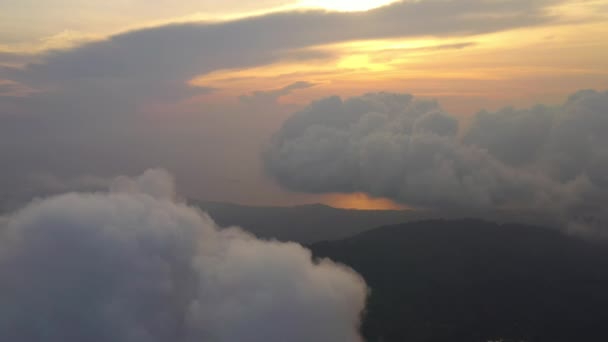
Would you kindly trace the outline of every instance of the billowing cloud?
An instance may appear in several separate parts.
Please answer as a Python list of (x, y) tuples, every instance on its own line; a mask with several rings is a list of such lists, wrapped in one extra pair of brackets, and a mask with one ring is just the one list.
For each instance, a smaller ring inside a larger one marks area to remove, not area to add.
[(475, 116), (471, 128), (463, 138), (459, 138), (456, 120), (442, 111), (436, 102), (416, 99), (408, 95), (378, 93), (349, 99), (331, 98), (312, 103), (308, 108), (295, 114), (285, 122), (264, 154), (266, 169), (283, 185), (290, 189), (307, 192), (364, 192), (410, 205), (442, 209), (480, 209), (513, 208), (547, 211), (572, 217), (579, 215), (603, 216), (603, 201), (608, 198), (606, 175), (608, 171), (607, 145), (605, 131), (608, 127), (608, 92), (583, 91), (571, 96), (564, 105), (556, 107), (536, 107), (526, 110), (505, 109), (494, 113), (482, 112)]
[(0, 308), (0, 336), (11, 341), (97, 341), (101, 342), (172, 341), (361, 341), (358, 326), (367, 291), (364, 281), (350, 269), (327, 260), (312, 261), (310, 252), (297, 244), (259, 240), (235, 228), (221, 229), (206, 215), (191, 207), (174, 201), (171, 176), (161, 170), (152, 170), (135, 179), (120, 178), (114, 182), (111, 192), (71, 193), (35, 202), (0, 221), (0, 290), (3, 299)]
[(534, 161), (539, 158), (542, 146), (550, 130), (554, 114), (552, 110), (543, 106), (537, 106), (529, 109), (519, 110), (512, 108), (506, 108), (496, 112), (482, 111), (475, 115), (472, 126), (464, 138), (464, 142), (484, 148), (501, 161), (511, 165), (523, 165)]
[(506, 164), (516, 166), (532, 166), (542, 169), (545, 174), (561, 182), (567, 182), (583, 175), (589, 177), (597, 187), (602, 185), (601, 174), (608, 170), (605, 161), (608, 156), (608, 137), (604, 133), (608, 128), (608, 92), (599, 92), (591, 90), (583, 90), (574, 94), (561, 106), (549, 107), (540, 105), (524, 110), (505, 109), (497, 112), (481, 112), (476, 115), (471, 128), (463, 139), (465, 143), (478, 146), (489, 151), (495, 157)]

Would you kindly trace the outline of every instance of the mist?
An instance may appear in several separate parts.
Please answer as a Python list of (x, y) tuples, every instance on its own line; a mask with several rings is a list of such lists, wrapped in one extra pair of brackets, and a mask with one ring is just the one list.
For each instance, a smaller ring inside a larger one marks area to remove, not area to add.
[(69, 193), (35, 201), (0, 221), (0, 294), (2, 301), (0, 308), (0, 336), (11, 341), (96, 341), (100, 342), (141, 341), (177, 342), (182, 341), (361, 341), (359, 326), (368, 291), (364, 280), (350, 268), (325, 259), (313, 260), (310, 251), (297, 244), (261, 240), (236, 228), (220, 228), (204, 213), (177, 200), (172, 177), (167, 171), (154, 169), (136, 178), (120, 177), (111, 182), (110, 190), (90, 193)]

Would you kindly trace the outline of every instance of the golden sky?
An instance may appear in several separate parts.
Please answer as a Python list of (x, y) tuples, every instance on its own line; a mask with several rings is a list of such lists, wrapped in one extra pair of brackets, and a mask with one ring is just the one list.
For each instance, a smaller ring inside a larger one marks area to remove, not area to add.
[(582, 88), (605, 89), (608, 84), (608, 20), (600, 20), (587, 23), (576, 21), (582, 16), (591, 15), (590, 3), (559, 6), (553, 10), (564, 17), (563, 21), (550, 26), (531, 27), (462, 37), (424, 37), (353, 41), (330, 45), (309, 47), (311, 51), (325, 52), (329, 56), (313, 61), (289, 61), (244, 69), (222, 70), (193, 79), (193, 84), (217, 87), (233, 93), (243, 93), (253, 89), (272, 89), (304, 78), (318, 85), (283, 99), (304, 103), (328, 93), (350, 96), (361, 94), (370, 89), (397, 91), (405, 89), (419, 96), (437, 98), (453, 112), (459, 114), (471, 114), (482, 108), (494, 109), (506, 105), (524, 106), (539, 102), (552, 103), (561, 101), (565, 95)]
[[(537, 103), (559, 104), (567, 95), (584, 88), (607, 89), (608, 82), (608, 0), (571, 1), (551, 0), (411, 0), (407, 1), (373, 0), (222, 0), (149, 1), (145, 0), (21, 0), (0, 2), (0, 95), (26, 98), (70, 87), (86, 79), (87, 85), (107, 83), (139, 90), (130, 98), (138, 100), (134, 107), (154, 115), (206, 116), (203, 109), (219, 112), (238, 111), (243, 101), (277, 114), (261, 125), (259, 135), (270, 134), (292, 110), (297, 110), (311, 101), (331, 95), (354, 96), (373, 91), (407, 92), (418, 96), (438, 99), (446, 111), (464, 118), (482, 109), (496, 109), (507, 105), (528, 106)], [(392, 205), (357, 195), (349, 199), (336, 195), (329, 201), (339, 206), (379, 207)], [(206, 91), (186, 97), (182, 88), (189, 86)], [(175, 96), (158, 96), (176, 87)], [(15, 108), (16, 104), (6, 102), (7, 108)], [(266, 137), (255, 137), (257, 145)], [(177, 25), (191, 22), (191, 27)]]
[[(191, 78), (192, 84), (219, 88), (228, 95), (241, 94), (256, 90), (269, 90), (303, 80), (317, 84), (283, 100), (305, 102), (327, 93), (354, 95), (370, 89), (394, 91), (404, 89), (417, 95), (449, 99), (456, 111), (467, 112), (482, 104), (501, 106), (507, 99), (522, 104), (539, 100), (554, 101), (581, 87), (605, 87), (608, 70), (608, 0), (585, 1), (550, 1), (542, 10), (556, 19), (548, 23), (526, 25), (487, 33), (429, 35), (421, 34), (405, 38), (350, 40), (324, 45), (311, 45), (301, 49), (311, 53), (319, 53), (319, 59), (281, 60), (245, 68), (222, 69)], [(217, 21), (232, 20), (274, 12), (320, 8), (332, 11), (365, 11), (397, 2), (389, 0), (270, 0), (254, 1), (233, 0), (173, 1), (113, 0), (107, 1), (23, 0), (0, 3), (0, 52), (35, 56), (51, 50), (75, 47), (90, 41), (102, 40), (125, 31), (180, 22)], [(478, 99), (461, 106), (452, 98), (470, 97)], [(0, 55), (0, 63), (11, 65), (19, 64), (15, 57), (3, 60)], [(502, 87), (487, 87), (489, 83), (498, 84)], [(542, 94), (535, 93), (542, 84)], [(515, 0), (524, 4), (534, 2)]]

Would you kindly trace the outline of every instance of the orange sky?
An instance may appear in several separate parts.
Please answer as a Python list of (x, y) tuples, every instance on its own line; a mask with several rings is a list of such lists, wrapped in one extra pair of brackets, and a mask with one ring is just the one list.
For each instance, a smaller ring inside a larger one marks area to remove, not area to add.
[[(297, 82), (305, 82), (309, 85), (280, 93), (276, 98), (277, 114), (264, 126), (264, 134), (272, 132), (291, 111), (301, 108), (311, 101), (331, 95), (352, 96), (378, 91), (405, 92), (421, 97), (438, 99), (446, 111), (464, 119), (482, 109), (496, 109), (509, 105), (521, 107), (539, 103), (555, 104), (563, 101), (567, 95), (583, 88), (607, 89), (608, 82), (608, 0), (574, 1), (554, 0), (542, 9), (551, 21), (517, 27), (456, 34), (424, 34), (357, 40), (346, 40), (324, 45), (312, 45), (295, 48), (294, 56), (309, 56), (305, 58), (287, 57), (262, 62), (246, 67), (222, 68), (190, 76), (189, 85), (211, 88), (214, 92), (175, 102), (153, 99), (137, 106), (151, 116), (171, 114), (172, 119), (177, 111), (199, 115), (201, 108), (232, 108), (241, 96), (258, 92), (272, 92)], [(0, 65), (24, 67), (31, 61), (43, 61), (50, 51), (59, 52), (75, 50), (89, 42), (98, 42), (133, 29), (154, 28), (173, 23), (232, 20), (295, 9), (322, 8), (332, 11), (365, 11), (395, 2), (388, 0), (345, 1), (341, 0), (265, 0), (253, 2), (244, 0), (208, 1), (153, 2), (141, 0), (117, 1), (22, 0), (17, 2), (3, 2), (0, 6)], [(369, 198), (361, 194), (348, 195), (329, 195), (319, 200), (339, 207), (372, 208), (401, 208), (387, 200)], [(11, 79), (2, 79), (0, 72), (0, 85), (10, 89), (9, 96), (25, 96), (40, 89), (32, 89), (32, 84), (20, 84)]]
[(315, 62), (283, 62), (246, 69), (219, 71), (193, 79), (192, 84), (219, 88), (228, 98), (254, 90), (271, 90), (304, 79), (317, 85), (312, 88), (301, 90), (283, 98), (282, 102), (305, 103), (328, 94), (339, 94), (343, 96), (357, 96), (372, 89), (387, 91), (406, 91), (419, 96), (440, 99), (449, 112), (464, 115), (471, 114), (483, 108), (494, 109), (507, 105), (526, 106), (537, 102), (554, 103), (563, 100), (564, 96), (582, 88), (608, 88), (608, 38), (608, 24), (601, 22), (578, 26), (574, 31), (570, 25), (524, 29), (467, 37), (369, 41), (353, 42), (327, 46), (311, 47), (312, 51), (329, 51), (332, 57), (322, 58)]
[(355, 193), (353, 194), (333, 194), (325, 196), (324, 201), (325, 204), (338, 208), (348, 209), (369, 210), (408, 210), (407, 206), (401, 205), (387, 199), (381, 198), (373, 198), (364, 193)]

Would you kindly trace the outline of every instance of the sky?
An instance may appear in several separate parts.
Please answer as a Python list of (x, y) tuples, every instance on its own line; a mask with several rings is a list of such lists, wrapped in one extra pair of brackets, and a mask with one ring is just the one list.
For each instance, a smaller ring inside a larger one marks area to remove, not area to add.
[(0, 294), (6, 299), (0, 307), (0, 335), (14, 341), (239, 341), (363, 341), (360, 328), (370, 290), (364, 279), (352, 269), (327, 259), (313, 259), (311, 251), (298, 244), (259, 239), (237, 227), (221, 228), (189, 199), (267, 206), (321, 203), (341, 208), (429, 210), (437, 216), (453, 213), (469, 217), (533, 217), (568, 234), (597, 240), (608, 235), (608, 0), (361, 0), (180, 0), (0, 0), (0, 280)]
[[(526, 134), (527, 116), (506, 114), (511, 106), (531, 114), (539, 103), (558, 108), (546, 125), (558, 125), (572, 108), (590, 108), (608, 87), (608, 1), (516, 0), (321, 1), (311, 0), (216, 1), (70, 0), (0, 0), (0, 154), (3, 160), (0, 185), (3, 198), (30, 196), (43, 192), (98, 185), (118, 174), (136, 175), (151, 167), (164, 167), (176, 175), (179, 191), (187, 197), (260, 205), (286, 205), (317, 202), (343, 207), (372, 208), (398, 208), (438, 205), (435, 197), (395, 193), (376, 183), (357, 180), (357, 187), (341, 184), (351, 169), (330, 165), (340, 172), (334, 185), (300, 171), (326, 170), (325, 155), (309, 161), (314, 145), (308, 145), (310, 137), (330, 139), (303, 121), (299, 123), (306, 139), (292, 135), (286, 125), (304, 113), (315, 116), (316, 101), (337, 96), (370, 104), (374, 111), (388, 115), (392, 100), (403, 106), (436, 100), (430, 108), (454, 118), (456, 146), (471, 144), (491, 153), (490, 167), (500, 171), (493, 184), (499, 183), (518, 194), (520, 184), (539, 184), (528, 170), (533, 169), (545, 175), (557, 165), (539, 167), (541, 158), (511, 156), (509, 149), (518, 139), (495, 141), (487, 137), (506, 137), (507, 126), (495, 127), (483, 120), (485, 110)], [(496, 188), (472, 191), (461, 182), (436, 189), (439, 194), (459, 192), (477, 207), (496, 202), (511, 205), (511, 201), (494, 199)], [(527, 195), (536, 204), (549, 198), (562, 198), (565, 190), (542, 182), (542, 195)], [(393, 100), (380, 96), (360, 97), (367, 93), (413, 94), (417, 100)], [(402, 118), (426, 118), (426, 111), (401, 110)], [(551, 137), (541, 141), (543, 157), (551, 155), (544, 149), (559, 149)], [(455, 196), (439, 201), (441, 205), (461, 207), (462, 198)], [(386, 166), (410, 173), (414, 172), (381, 159), (374, 166)], [(594, 89), (600, 93), (571, 100), (581, 89)], [(515, 173), (511, 168), (528, 172), (515, 182), (503, 175)], [(415, 131), (416, 127), (389, 118), (385, 122)], [(357, 142), (360, 137), (348, 129), (339, 131)], [(363, 141), (349, 150), (364, 155)], [(521, 128), (507, 120), (512, 117), (523, 117)], [(511, 165), (521, 157), (530, 163)], [(311, 120), (318, 127), (329, 122)], [(367, 172), (359, 158), (360, 173)], [(559, 174), (560, 185), (569, 178)], [(346, 103), (347, 110), (360, 107)], [(520, 194), (513, 199), (526, 203)], [(302, 149), (294, 151), (291, 142)]]

